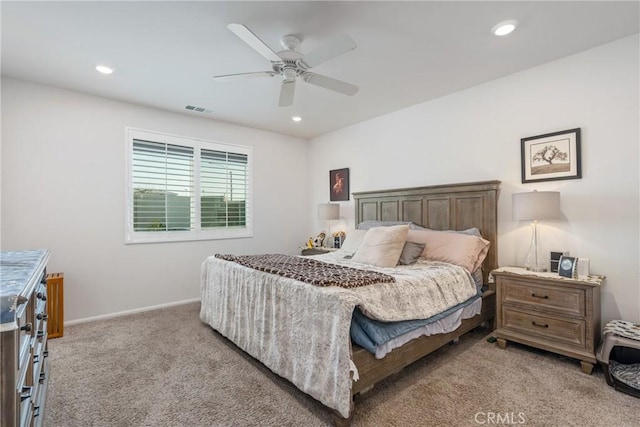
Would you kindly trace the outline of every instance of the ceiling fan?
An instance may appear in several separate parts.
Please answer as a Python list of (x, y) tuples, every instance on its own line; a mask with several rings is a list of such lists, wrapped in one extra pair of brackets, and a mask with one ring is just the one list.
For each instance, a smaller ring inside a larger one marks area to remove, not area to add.
[(356, 48), (355, 42), (347, 36), (341, 36), (305, 55), (297, 50), (301, 42), (300, 38), (293, 35), (286, 35), (282, 38), (281, 43), (285, 50), (276, 53), (244, 25), (232, 23), (226, 26), (236, 35), (247, 44), (271, 62), (273, 70), (213, 76), (215, 80), (222, 81), (239, 78), (256, 77), (266, 76), (271, 77), (278, 75), (283, 77), (280, 93), (279, 102), (279, 107), (286, 107), (293, 104), (296, 79), (299, 77), (305, 82), (351, 96), (358, 92), (358, 86), (320, 74), (309, 71), (313, 67)]

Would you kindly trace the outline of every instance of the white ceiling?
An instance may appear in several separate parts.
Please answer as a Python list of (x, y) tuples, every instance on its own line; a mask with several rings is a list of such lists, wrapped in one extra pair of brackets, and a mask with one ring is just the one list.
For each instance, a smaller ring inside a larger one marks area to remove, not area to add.
[[(336, 2), (17, 2), (1, 1), (2, 37), (1, 66), (3, 75), (178, 112), (308, 138), (457, 91), (639, 32), (639, 2), (564, 2), (370, 2), (366, 1)], [(271, 64), (227, 29), (229, 23), (245, 24), (275, 51), (281, 50), (280, 38), (287, 33), (302, 36), (301, 53), (306, 53), (344, 33), (354, 39), (358, 48), (318, 66), (313, 71), (358, 85), (361, 90), (352, 98), (298, 81), (293, 107), (278, 108), (280, 77), (255, 78), (222, 83), (213, 80), (212, 75), (269, 70)], [(489, 31), (499, 21), (516, 18), (521, 24), (515, 33), (499, 39)], [(116, 72), (108, 77), (93, 70), (99, 62), (112, 66)], [(211, 114), (189, 112), (183, 108), (188, 104), (212, 110)], [(304, 119), (296, 124), (290, 119), (296, 113)]]

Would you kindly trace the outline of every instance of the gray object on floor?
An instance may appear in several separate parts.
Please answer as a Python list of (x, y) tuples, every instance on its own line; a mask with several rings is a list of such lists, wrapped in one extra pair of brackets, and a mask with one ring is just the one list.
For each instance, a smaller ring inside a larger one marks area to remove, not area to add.
[(640, 397), (640, 325), (625, 321), (619, 320), (614, 320), (607, 323), (603, 331), (604, 335), (604, 340), (597, 353), (597, 360), (601, 363), (605, 376), (606, 382), (617, 390), (636, 397)]

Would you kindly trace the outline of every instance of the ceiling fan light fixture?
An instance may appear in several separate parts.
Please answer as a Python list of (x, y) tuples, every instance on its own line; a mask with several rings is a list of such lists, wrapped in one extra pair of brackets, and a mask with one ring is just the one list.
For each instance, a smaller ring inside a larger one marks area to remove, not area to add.
[(285, 80), (288, 81), (293, 81), (296, 79), (297, 75), (297, 71), (294, 67), (284, 66), (282, 70), (282, 74)]
[(292, 121), (297, 122), (299, 122), (303, 119), (299, 116), (295, 115), (291, 117)]
[(505, 36), (513, 32), (517, 28), (518, 24), (518, 20), (506, 20), (508, 21), (503, 21), (497, 24), (493, 27), (491, 31), (494, 35), (499, 36)]
[(109, 67), (108, 66), (99, 64), (94, 68), (99, 72), (106, 75), (112, 74), (114, 72), (113, 68)]

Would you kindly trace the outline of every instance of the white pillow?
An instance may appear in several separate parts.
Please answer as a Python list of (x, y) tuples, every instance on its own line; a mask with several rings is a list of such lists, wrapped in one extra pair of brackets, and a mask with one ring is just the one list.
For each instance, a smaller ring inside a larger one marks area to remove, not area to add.
[(341, 247), (341, 251), (346, 253), (348, 255), (352, 255), (356, 253), (362, 242), (367, 231), (368, 230), (351, 230), (346, 232), (346, 236), (344, 241)]
[(370, 228), (366, 233), (360, 246), (353, 257), (353, 261), (383, 267), (394, 267), (397, 265), (405, 243), (409, 229), (409, 225), (399, 225), (395, 226)]

